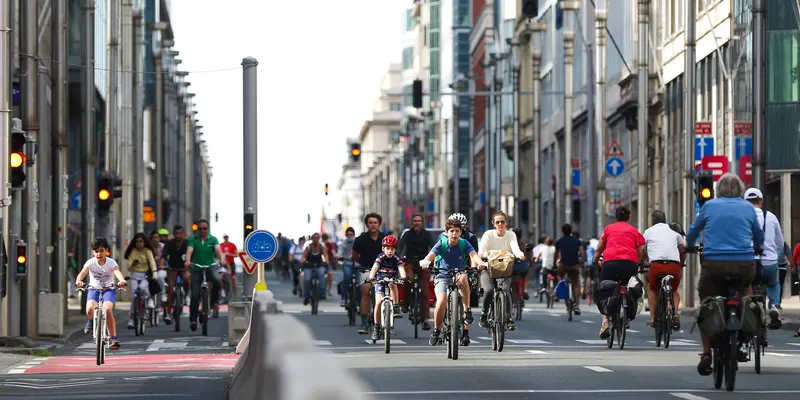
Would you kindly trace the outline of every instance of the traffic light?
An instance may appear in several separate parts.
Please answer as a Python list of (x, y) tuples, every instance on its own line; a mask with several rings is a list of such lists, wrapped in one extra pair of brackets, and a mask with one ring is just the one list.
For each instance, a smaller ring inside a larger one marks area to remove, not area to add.
[(11, 180), (12, 188), (23, 188), (26, 179), (25, 168), (27, 157), (24, 149), (27, 142), (27, 139), (24, 133), (18, 132), (13, 132), (11, 140), (10, 165), (11, 169)]
[(422, 92), (422, 81), (418, 79), (413, 81), (412, 88), (412, 104), (414, 108), (420, 109), (423, 107)]
[(23, 242), (19, 241), (21, 242), (17, 242), (15, 255), (16, 259), (16, 276), (22, 276), (27, 275), (27, 245)]
[(198, 225), (195, 223), (193, 223), (192, 226), (192, 231), (195, 232), (198, 230)]
[(354, 162), (359, 162), (362, 151), (361, 152), (361, 147), (360, 143), (351, 143), (350, 147), (350, 153), (351, 161)]
[(700, 171), (696, 179), (696, 195), (698, 204), (701, 206), (706, 202), (714, 198), (714, 184), (713, 173), (710, 171)]
[(522, 16), (524, 17), (533, 18), (538, 16), (538, 9), (539, 7), (538, 0), (522, 0)]
[(106, 214), (109, 212), (114, 200), (114, 196), (113, 179), (108, 175), (101, 175), (98, 181), (97, 192), (97, 209), (99, 214)]
[(325, 196), (328, 196), (329, 188), (327, 183), (326, 182), (324, 190), (325, 192)]
[(254, 214), (250, 213), (248, 213), (244, 215), (244, 238), (247, 238), (249, 234), (253, 232), (254, 228)]

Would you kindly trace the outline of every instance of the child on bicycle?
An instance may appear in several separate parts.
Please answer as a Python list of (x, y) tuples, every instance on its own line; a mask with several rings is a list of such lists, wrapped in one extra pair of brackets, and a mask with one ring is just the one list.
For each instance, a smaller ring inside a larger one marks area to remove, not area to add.
[[(426, 257), (420, 261), (420, 267), (427, 270), (434, 259), (438, 259), (438, 274), (435, 278), (435, 286), (436, 302), (434, 316), (434, 325), (429, 342), (431, 346), (435, 346), (438, 342), (446, 308), (446, 300), (450, 273), (449, 269), (460, 269), (465, 267), (467, 261), (464, 255), (468, 255), (474, 266), (486, 269), (486, 265), (481, 259), (469, 241), (461, 238), (461, 222), (456, 219), (448, 219), (446, 223), (447, 245), (437, 242)], [(465, 325), (461, 343), (463, 347), (469, 344), (469, 326), (474, 320), (470, 306), (470, 284), (466, 274), (461, 274), (456, 281), (460, 291), (465, 312)]]
[[(396, 254), (396, 249), (398, 240), (394, 235), (390, 235), (383, 238), (382, 243), (382, 248), (383, 252), (379, 254), (373, 265), (369, 275), (369, 279), (395, 278), (399, 275), (401, 279), (406, 279), (406, 273), (403, 261)], [(382, 328), (380, 324), (381, 318), (381, 307), (384, 289), (383, 283), (377, 283), (375, 287), (375, 301), (374, 314), (375, 328), (372, 334), (372, 339), (377, 340)], [(396, 284), (390, 284), (389, 287), (391, 296), (394, 303), (394, 311), (395, 315), (400, 315), (399, 294)]]
[[(116, 321), (114, 315), (114, 306), (116, 298), (116, 288), (125, 287), (127, 283), (116, 261), (108, 256), (109, 243), (105, 238), (99, 237), (92, 242), (92, 249), (94, 257), (87, 260), (76, 279), (75, 287), (84, 287), (84, 279), (89, 273), (89, 288), (86, 308), (88, 317), (88, 321), (84, 329), (85, 334), (92, 334), (93, 328), (94, 311), (102, 295), (104, 309), (106, 313), (107, 325), (111, 339), (110, 350), (116, 350), (120, 348), (120, 343), (116, 335)], [(114, 276), (118, 279), (118, 284), (114, 284)]]

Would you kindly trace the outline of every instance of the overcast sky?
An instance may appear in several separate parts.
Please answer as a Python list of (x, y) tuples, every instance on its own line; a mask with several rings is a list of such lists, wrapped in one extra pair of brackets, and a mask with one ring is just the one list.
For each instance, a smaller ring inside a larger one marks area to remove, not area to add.
[[(211, 201), (212, 234), (221, 237), (226, 231), (237, 246), (242, 247), (243, 186), (242, 141), (242, 71), (196, 72), (237, 67), (246, 56), (258, 58), (258, 228), (295, 237), (318, 229), (326, 182), (330, 187), (331, 207), (337, 207), (335, 190), (342, 166), (348, 155), (346, 137), (356, 137), (363, 122), (370, 118), (372, 107), (378, 96), (381, 79), (391, 62), (399, 62), (402, 54), (403, 10), (410, 0), (357, 0), (343, 1), (315, 0), (295, 1), (227, 0), (223, 2), (207, 0), (173, 0), (171, 20), (182, 69), (188, 72), (201, 126), (208, 144), (213, 171)], [(219, 213), (219, 223), (212, 221), (215, 213)], [(313, 223), (306, 224), (309, 212)]]

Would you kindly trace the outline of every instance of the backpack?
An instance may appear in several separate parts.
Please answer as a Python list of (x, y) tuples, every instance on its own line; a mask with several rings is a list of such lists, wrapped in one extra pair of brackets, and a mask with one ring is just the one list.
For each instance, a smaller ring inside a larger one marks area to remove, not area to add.
[[(441, 255), (447, 250), (448, 244), (448, 240), (446, 235), (440, 235), (440, 240), (438, 244), (440, 253), (441, 254), (436, 256), (435, 261), (437, 263), (442, 259)], [(458, 247), (461, 253), (465, 260), (469, 254), (466, 254), (466, 247), (467, 241), (459, 237), (458, 243)]]

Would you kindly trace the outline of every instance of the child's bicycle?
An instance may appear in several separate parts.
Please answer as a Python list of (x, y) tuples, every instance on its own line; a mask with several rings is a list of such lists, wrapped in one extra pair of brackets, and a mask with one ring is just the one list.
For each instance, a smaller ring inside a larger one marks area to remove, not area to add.
[[(93, 327), (93, 339), (96, 346), (96, 364), (99, 366), (105, 363), (105, 351), (111, 344), (110, 335), (106, 321), (107, 319), (106, 313), (104, 307), (103, 292), (108, 291), (125, 290), (123, 286), (116, 285), (113, 287), (102, 288), (97, 305), (94, 310)], [(77, 287), (75, 291), (86, 291), (87, 289), (83, 287)]]

